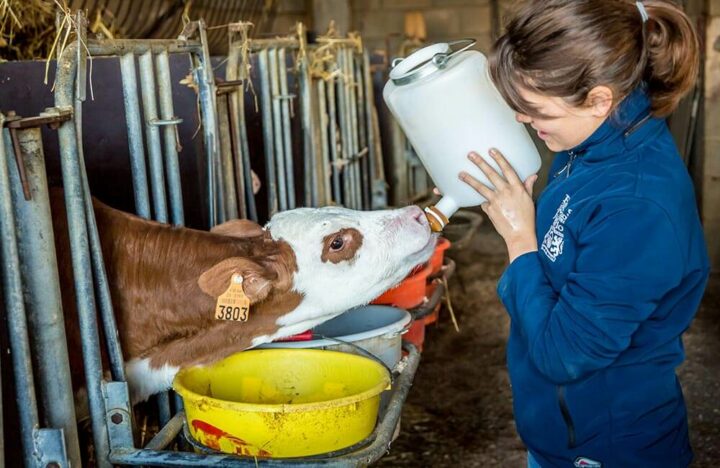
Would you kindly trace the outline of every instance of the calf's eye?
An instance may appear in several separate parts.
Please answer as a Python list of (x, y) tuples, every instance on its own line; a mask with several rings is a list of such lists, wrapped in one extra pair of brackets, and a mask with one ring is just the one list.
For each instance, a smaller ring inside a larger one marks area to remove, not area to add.
[(337, 251), (343, 248), (344, 244), (344, 241), (342, 237), (339, 236), (334, 238), (330, 245), (330, 247), (333, 251)]

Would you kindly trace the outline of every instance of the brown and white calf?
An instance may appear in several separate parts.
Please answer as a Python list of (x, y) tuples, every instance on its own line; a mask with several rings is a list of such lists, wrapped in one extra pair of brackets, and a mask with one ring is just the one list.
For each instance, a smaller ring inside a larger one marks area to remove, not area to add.
[[(415, 266), (428, 260), (436, 243), (423, 213), (417, 206), (388, 211), (360, 212), (340, 208), (298, 209), (276, 214), (264, 229), (250, 221), (236, 220), (217, 226), (210, 232), (174, 227), (146, 220), (114, 209), (95, 201), (94, 206), (125, 365), (133, 402), (145, 400), (151, 395), (169, 388), (176, 373), (185, 366), (210, 364), (231, 354), (309, 329), (354, 307), (367, 303), (403, 279)], [(72, 282), (66, 218), (61, 196), (54, 194), (52, 207), (69, 347), (79, 353), (80, 343)], [(248, 322), (223, 321), (215, 318), (215, 307), (218, 296), (225, 292), (235, 274), (243, 276), (243, 288), (251, 303)], [(71, 358), (75, 383), (81, 380), (81, 361)]]

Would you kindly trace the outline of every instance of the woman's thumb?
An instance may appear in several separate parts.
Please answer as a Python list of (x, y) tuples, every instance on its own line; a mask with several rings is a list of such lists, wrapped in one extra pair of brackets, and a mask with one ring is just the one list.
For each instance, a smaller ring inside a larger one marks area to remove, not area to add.
[(526, 190), (531, 197), (533, 194), (533, 187), (535, 183), (538, 179), (538, 175), (534, 174), (526, 179), (525, 183), (524, 183)]

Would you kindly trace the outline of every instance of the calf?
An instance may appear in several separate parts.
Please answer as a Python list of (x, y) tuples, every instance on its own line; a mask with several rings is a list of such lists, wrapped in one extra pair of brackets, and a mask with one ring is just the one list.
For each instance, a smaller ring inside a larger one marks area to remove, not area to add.
[[(417, 206), (390, 211), (360, 212), (340, 208), (298, 209), (276, 214), (265, 228), (246, 220), (234, 220), (218, 226), (208, 232), (166, 225), (123, 213), (94, 200), (94, 207), (120, 340), (124, 354), (126, 372), (133, 402), (138, 402), (170, 387), (175, 374), (184, 366), (211, 364), (231, 354), (309, 329), (351, 308), (367, 303), (403, 279), (415, 266), (428, 260), (436, 243), (422, 211)], [(73, 291), (66, 217), (62, 197), (56, 194), (52, 196), (56, 238), (67, 333), (71, 352), (81, 350)], [(215, 319), (216, 302), (238, 274), (242, 277), (242, 288), (250, 303), (249, 316), (245, 322)], [(74, 383), (80, 382), (82, 365), (76, 360), (72, 363)]]

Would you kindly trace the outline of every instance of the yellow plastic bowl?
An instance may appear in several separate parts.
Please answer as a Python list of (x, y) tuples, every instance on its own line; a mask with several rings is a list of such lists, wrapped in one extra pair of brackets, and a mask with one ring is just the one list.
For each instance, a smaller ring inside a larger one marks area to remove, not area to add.
[(211, 366), (190, 368), (180, 371), (174, 379), (173, 388), (182, 396), (190, 434), (200, 444), (223, 452), (249, 456), (281, 458), (315, 455), (345, 448), (362, 441), (373, 431), (377, 417), (380, 394), (390, 386), (390, 376), (383, 366), (365, 357), (339, 352), (303, 349), (266, 349), (241, 352)]

